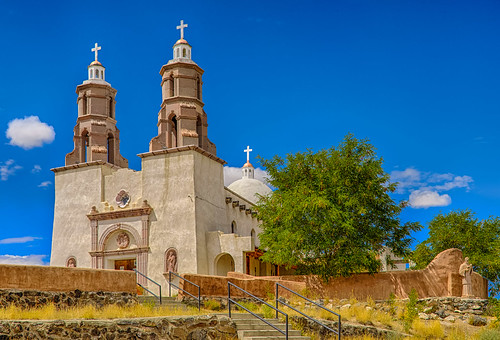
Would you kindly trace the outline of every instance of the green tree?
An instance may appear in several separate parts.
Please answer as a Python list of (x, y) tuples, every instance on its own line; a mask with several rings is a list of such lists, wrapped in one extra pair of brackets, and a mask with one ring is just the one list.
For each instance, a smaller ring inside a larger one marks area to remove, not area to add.
[(415, 269), (425, 268), (439, 252), (452, 248), (457, 248), (463, 251), (464, 257), (469, 257), (469, 261), (473, 266), (474, 270), (492, 282), (491, 293), (498, 293), (500, 289), (500, 218), (496, 217), (491, 217), (484, 220), (480, 220), (475, 217), (475, 213), (469, 210), (460, 210), (456, 211), (452, 211), (447, 214), (440, 213), (429, 222), (429, 238), (417, 245), (416, 249), (412, 253), (410, 257), (415, 264)]
[(271, 195), (260, 200), (257, 207), (263, 230), (260, 236), (261, 246), (268, 251), (263, 256), (263, 260), (289, 267), (296, 266), (298, 273), (319, 275), (327, 281), (330, 277), (345, 276), (362, 271), (377, 272), (381, 261), (377, 258), (384, 246), (390, 247), (396, 255), (407, 255), (411, 240), (410, 233), (421, 228), (418, 223), (401, 224), (398, 216), (406, 203), (396, 204), (388, 194), (396, 190), (396, 184), (389, 182), (389, 176), (382, 168), (383, 161), (376, 156), (374, 147), (365, 140), (359, 140), (349, 133), (337, 148), (332, 148), (314, 153), (310, 150), (304, 153), (288, 154), (285, 159), (276, 156), (269, 160), (259, 159), (269, 173), (269, 183), (277, 189)]

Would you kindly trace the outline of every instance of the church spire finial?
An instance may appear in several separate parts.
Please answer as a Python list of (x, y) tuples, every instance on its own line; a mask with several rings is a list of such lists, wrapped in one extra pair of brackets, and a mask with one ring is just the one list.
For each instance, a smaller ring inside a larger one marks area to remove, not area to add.
[(247, 149), (244, 150), (245, 153), (247, 153), (247, 163), (249, 163), (249, 153), (252, 151), (254, 151), (248, 147), (250, 146), (247, 146)]
[(95, 47), (90, 50), (93, 52), (95, 52), (95, 61), (98, 61), (98, 51), (102, 49), (102, 47), (97, 45), (99, 44), (97, 43), (95, 43)]
[(184, 28), (187, 28), (188, 26), (186, 23), (185, 25), (183, 20), (181, 20), (180, 23), (180, 25), (176, 27), (176, 28), (180, 30), (180, 39), (184, 39)]
[(105, 81), (105, 69), (103, 65), (98, 61), (98, 52), (103, 48), (97, 44), (99, 43), (95, 43), (94, 47), (90, 50), (95, 53), (95, 59), (88, 67), (88, 81), (97, 82), (95, 81), (100, 82)]

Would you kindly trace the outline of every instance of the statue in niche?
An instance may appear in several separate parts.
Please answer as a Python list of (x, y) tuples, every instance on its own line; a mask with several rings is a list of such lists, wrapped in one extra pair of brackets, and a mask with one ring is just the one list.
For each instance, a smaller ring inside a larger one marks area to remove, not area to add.
[(468, 263), (469, 259), (470, 258), (466, 257), (463, 263), (460, 265), (459, 270), (459, 274), (463, 277), (462, 282), (463, 286), (462, 293), (462, 297), (473, 297), (472, 288), (472, 275), (473, 269), (471, 264)]
[(72, 257), (68, 259), (67, 262), (66, 266), (68, 267), (75, 268), (76, 266), (76, 259)]
[(177, 271), (177, 253), (175, 249), (172, 248), (168, 250), (165, 257), (166, 261), (166, 272), (171, 272), (169, 271), (176, 273)]
[(121, 232), (117, 237), (117, 244), (120, 249), (123, 249), (128, 247), (130, 242), (130, 239), (126, 232)]

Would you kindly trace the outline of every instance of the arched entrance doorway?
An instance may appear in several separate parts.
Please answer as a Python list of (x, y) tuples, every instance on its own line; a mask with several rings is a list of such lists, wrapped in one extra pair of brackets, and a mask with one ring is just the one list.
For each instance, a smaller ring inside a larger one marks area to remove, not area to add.
[(226, 253), (225, 253), (218, 256), (215, 261), (216, 273), (216, 275), (222, 276), (226, 276), (228, 272), (236, 270), (235, 269), (235, 265), (234, 260), (232, 256)]

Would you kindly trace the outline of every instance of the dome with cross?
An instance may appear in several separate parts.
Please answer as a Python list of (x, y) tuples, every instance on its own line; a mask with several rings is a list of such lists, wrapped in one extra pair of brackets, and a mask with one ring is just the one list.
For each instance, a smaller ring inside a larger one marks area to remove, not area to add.
[(249, 161), (249, 153), (254, 150), (251, 150), (248, 145), (246, 150), (243, 151), (247, 153), (247, 162), (243, 165), (242, 170), (242, 178), (230, 184), (227, 188), (230, 190), (254, 204), (257, 203), (261, 196), (265, 196), (269, 195), (272, 191), (266, 184), (261, 181), (254, 178), (254, 173), (255, 169)]

